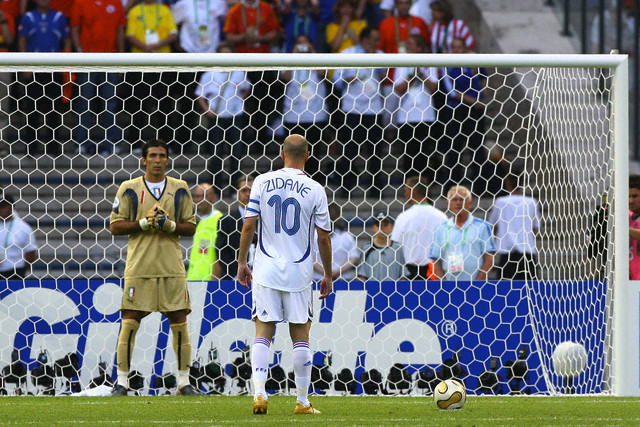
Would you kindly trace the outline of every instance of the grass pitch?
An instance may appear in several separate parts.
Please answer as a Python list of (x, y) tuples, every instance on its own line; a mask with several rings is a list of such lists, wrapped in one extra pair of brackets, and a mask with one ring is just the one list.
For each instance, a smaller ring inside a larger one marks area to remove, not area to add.
[(324, 413), (320, 415), (293, 415), (295, 396), (272, 396), (269, 400), (269, 414), (259, 416), (252, 415), (252, 398), (247, 396), (217, 396), (195, 397), (163, 396), (117, 397), (62, 397), (0, 397), (0, 424), (5, 425), (145, 425), (240, 425), (253, 424), (276, 425), (410, 425), (459, 426), (533, 426), (614, 425), (627, 426), (640, 424), (640, 398), (594, 397), (468, 397), (465, 408), (455, 411), (440, 411), (429, 397), (386, 397), (370, 396), (326, 397), (312, 396), (312, 404)]

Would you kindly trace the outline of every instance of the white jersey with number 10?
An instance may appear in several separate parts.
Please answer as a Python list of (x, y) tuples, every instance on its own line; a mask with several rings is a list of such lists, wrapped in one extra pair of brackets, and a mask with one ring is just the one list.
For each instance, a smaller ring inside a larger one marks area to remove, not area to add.
[(331, 230), (326, 195), (323, 187), (304, 174), (300, 169), (284, 168), (279, 170), (260, 175), (254, 181), (251, 191), (250, 200), (246, 210), (246, 217), (259, 216), (258, 233), (258, 240), (253, 270), (253, 281), (265, 287), (297, 293), (311, 285), (313, 270), (313, 242), (316, 226), (327, 231)]

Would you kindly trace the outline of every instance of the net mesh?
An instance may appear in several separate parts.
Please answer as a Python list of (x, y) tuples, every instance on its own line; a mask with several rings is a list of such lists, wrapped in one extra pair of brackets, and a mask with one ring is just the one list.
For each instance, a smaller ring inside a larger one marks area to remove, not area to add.
[[(612, 82), (607, 70), (580, 68), (479, 68), (470, 61), (467, 67), (429, 68), (292, 69), (262, 72), (255, 69), (145, 69), (108, 73), (91, 70), (39, 69), (36, 73), (3, 70), (1, 186), (16, 199), (13, 211), (33, 228), (39, 254), (26, 278), (43, 280), (9, 283), (2, 287), (0, 359), (5, 365), (2, 389), (58, 393), (112, 376), (127, 240), (108, 233), (108, 217), (116, 191), (123, 181), (142, 174), (141, 147), (144, 141), (160, 137), (170, 143), (169, 175), (185, 180), (194, 189), (197, 183), (212, 182), (219, 195), (215, 207), (228, 216), (237, 204), (237, 180), (282, 167), (279, 152), (283, 138), (290, 133), (304, 133), (313, 146), (306, 172), (326, 187), (335, 225), (334, 255), (354, 264), (337, 275), (336, 292), (323, 304), (316, 302), (312, 342), (314, 358), (313, 387), (320, 393), (430, 393), (439, 378), (462, 378), (471, 393), (601, 393), (610, 390), (609, 306), (612, 247), (606, 236), (609, 227), (606, 197), (613, 189)], [(385, 278), (357, 281), (374, 234), (377, 213), (394, 218), (406, 209), (404, 181), (417, 173), (428, 179), (428, 201), (448, 216), (447, 190), (453, 185), (466, 185), (473, 195), (472, 216), (487, 221), (513, 174), (525, 194), (537, 202), (538, 219), (521, 210), (509, 221), (519, 239), (536, 241), (537, 261), (520, 263), (513, 267), (523, 280), (509, 280), (514, 272), (501, 267), (499, 251), (486, 282), (440, 281), (397, 283), (393, 267), (385, 263)], [(251, 389), (248, 350), (253, 335), (249, 295), (228, 282), (190, 283), (194, 308), (189, 327), (194, 345), (192, 375), (198, 386), (211, 393), (245, 393)], [(176, 370), (168, 325), (158, 314), (146, 319), (137, 339), (134, 366), (143, 379), (139, 392), (161, 393), (176, 387), (169, 375)], [(288, 372), (293, 369), (287, 329), (279, 327), (274, 340), (270, 387), (277, 392), (289, 392)], [(563, 358), (553, 352), (567, 340), (587, 349), (585, 364), (579, 351)], [(73, 372), (55, 372), (71, 353), (79, 356)], [(186, 263), (193, 241), (181, 238)], [(23, 365), (25, 378), (15, 382), (12, 371)], [(564, 362), (571, 364), (570, 375), (557, 366)], [(460, 102), (457, 92), (477, 99)]]

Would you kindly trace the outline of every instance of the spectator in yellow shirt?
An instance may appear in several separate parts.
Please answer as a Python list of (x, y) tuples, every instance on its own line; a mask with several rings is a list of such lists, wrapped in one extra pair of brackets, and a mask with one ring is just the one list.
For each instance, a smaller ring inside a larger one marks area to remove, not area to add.
[(171, 52), (171, 44), (177, 40), (178, 31), (170, 10), (167, 6), (156, 2), (156, 0), (145, 0), (130, 9), (128, 16), (127, 29), (126, 33), (128, 41), (131, 43), (131, 51), (135, 53), (138, 52), (162, 52), (167, 53)]
[(366, 21), (358, 18), (356, 14), (356, 7), (353, 0), (337, 0), (334, 9), (334, 14), (335, 18), (334, 22), (328, 24), (326, 28), (326, 40), (332, 52), (336, 53), (341, 52), (346, 49), (357, 45), (359, 41), (359, 37), (360, 33), (367, 25)]

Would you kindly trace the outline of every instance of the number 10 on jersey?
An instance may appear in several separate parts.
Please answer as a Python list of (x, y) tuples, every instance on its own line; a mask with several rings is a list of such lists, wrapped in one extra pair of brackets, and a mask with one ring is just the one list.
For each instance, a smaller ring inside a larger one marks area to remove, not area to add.
[[(268, 205), (274, 207), (275, 213), (275, 218), (274, 229), (275, 233), (279, 233), (283, 231), (288, 235), (292, 236), (298, 232), (300, 228), (300, 223), (301, 207), (299, 202), (295, 198), (290, 197), (283, 200), (279, 195), (273, 195), (267, 202)], [(290, 228), (288, 218), (293, 214), (293, 223)], [(291, 208), (291, 206), (293, 209), (293, 213)]]

